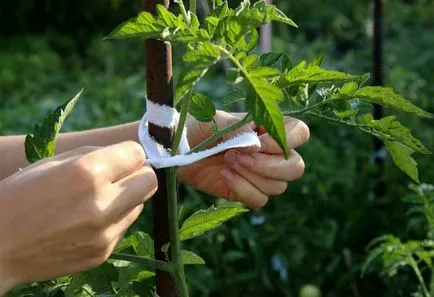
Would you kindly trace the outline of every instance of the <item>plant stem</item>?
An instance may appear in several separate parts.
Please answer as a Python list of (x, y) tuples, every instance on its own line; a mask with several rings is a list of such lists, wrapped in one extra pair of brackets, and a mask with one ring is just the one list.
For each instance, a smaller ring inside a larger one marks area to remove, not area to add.
[[(308, 111), (304, 113), (306, 115), (315, 117), (327, 120), (333, 122), (343, 124), (354, 127), (363, 128), (369, 128), (369, 125), (363, 124), (359, 124), (347, 121), (340, 119), (338, 119), (324, 115)], [(290, 113), (283, 113), (286, 115), (293, 115)]]
[(220, 139), (227, 134), (235, 130), (240, 128), (246, 124), (251, 121), (251, 116), (249, 112), (243, 119), (228, 126), (212, 135), (212, 136), (208, 138), (192, 149), (189, 153), (192, 153), (201, 151), (207, 148), (216, 141)]
[(121, 253), (114, 253), (109, 257), (112, 259), (123, 260), (131, 262), (139, 263), (142, 266), (152, 271), (156, 269), (163, 270), (169, 272), (173, 271), (171, 264), (166, 262), (134, 255), (127, 254)]
[(190, 26), (190, 19), (186, 10), (185, 6), (183, 2), (183, 0), (178, 0), (178, 5), (183, 16), (188, 26), (189, 24)]
[(179, 297), (187, 297), (189, 296), (185, 278), (184, 268), (181, 255), (181, 243), (179, 235), (178, 208), (177, 194), (176, 171), (176, 167), (172, 167), (167, 169), (167, 179), (166, 183), (168, 198), (169, 224), (170, 230), (171, 246), (170, 244), (172, 266), (174, 273), (173, 275), (179, 295)]
[(324, 100), (320, 102), (312, 105), (304, 109), (294, 111), (284, 112), (285, 116), (293, 116), (303, 114), (309, 111), (319, 107), (326, 104), (330, 102), (332, 100)]
[(193, 13), (194, 14), (198, 13), (197, 12), (197, 0), (190, 0), (189, 5), (189, 11)]
[(183, 131), (184, 131), (184, 127), (188, 112), (191, 100), (192, 94), (192, 89), (183, 100), (182, 104), (181, 105), (181, 109), (180, 116), (178, 124), (173, 141), (172, 146), (172, 155), (176, 155), (178, 151), (179, 146)]
[(410, 265), (413, 269), (420, 284), (424, 295), (424, 297), (431, 297), (431, 295), (428, 290), (424, 280), (418, 267), (416, 262), (413, 260), (411, 265)]

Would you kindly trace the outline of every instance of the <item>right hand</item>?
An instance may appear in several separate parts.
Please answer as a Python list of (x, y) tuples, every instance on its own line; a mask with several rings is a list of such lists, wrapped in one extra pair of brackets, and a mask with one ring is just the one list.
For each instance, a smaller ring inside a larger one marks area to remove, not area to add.
[(146, 157), (140, 145), (129, 141), (102, 148), (85, 147), (61, 154), (35, 163), (0, 182), (0, 295), (15, 285), (44, 280), (93, 268), (103, 263), (109, 256), (130, 225), (137, 219), (143, 208), (143, 204), (155, 193), (158, 183), (154, 172), (149, 166), (143, 166)]

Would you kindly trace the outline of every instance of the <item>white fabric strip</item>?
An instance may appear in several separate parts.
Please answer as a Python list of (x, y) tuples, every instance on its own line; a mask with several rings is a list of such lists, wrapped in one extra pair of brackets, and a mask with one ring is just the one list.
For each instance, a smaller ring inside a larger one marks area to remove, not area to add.
[(149, 133), (149, 122), (161, 127), (174, 128), (177, 126), (179, 119), (179, 114), (176, 109), (169, 106), (156, 104), (147, 99), (147, 110), (140, 123), (138, 131), (139, 139), (145, 150), (147, 157), (146, 163), (158, 169), (179, 166), (185, 166), (222, 152), (228, 149), (248, 147), (252, 146), (260, 148), (260, 141), (255, 132), (249, 132), (243, 133), (223, 142), (212, 148), (200, 152), (188, 154), (190, 150), (187, 137), (187, 129), (184, 127), (179, 147), (179, 151), (180, 155), (172, 156), (170, 150), (165, 149), (161, 144), (157, 143), (153, 137)]

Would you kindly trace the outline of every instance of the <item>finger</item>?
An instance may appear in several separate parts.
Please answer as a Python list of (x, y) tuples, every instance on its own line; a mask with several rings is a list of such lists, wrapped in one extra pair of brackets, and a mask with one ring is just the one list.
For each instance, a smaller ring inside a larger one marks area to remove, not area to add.
[(24, 173), (35, 173), (40, 172), (44, 170), (52, 168), (59, 165), (70, 161), (78, 157), (96, 150), (100, 148), (95, 146), (85, 146), (66, 152), (59, 154), (49, 158), (45, 158), (28, 166), (23, 169), (18, 171), (9, 177), (9, 179), (12, 179), (19, 175), (21, 175)]
[(147, 166), (143, 166), (143, 167), (126, 177), (118, 181), (107, 188), (108, 194), (106, 197), (111, 197), (104, 202), (107, 207), (107, 212), (112, 221), (115, 220), (125, 212), (147, 201), (156, 191), (158, 187), (158, 182), (155, 173), (151, 167)]
[(225, 160), (227, 164), (235, 164), (265, 178), (270, 179), (285, 181), (287, 182), (295, 180), (299, 178), (303, 175), (305, 168), (305, 164), (302, 158), (295, 150), (291, 150), (287, 159), (285, 159), (283, 155), (272, 155), (261, 153), (246, 154), (236, 153), (230, 154)]
[(250, 170), (239, 165), (237, 161), (237, 153), (234, 151), (230, 151), (225, 154), (225, 161), (231, 169), (232, 169), (237, 173), (243, 177), (253, 185), (259, 190), (268, 196), (274, 196), (282, 194), (286, 190), (287, 186), (287, 182), (280, 180), (272, 179), (264, 177)]
[(144, 151), (141, 145), (133, 141), (126, 141), (120, 143), (105, 147), (85, 155), (81, 158), (78, 161), (82, 167), (96, 176), (101, 176), (102, 179), (111, 182), (115, 182), (128, 175), (144, 165), (146, 157)]
[(263, 193), (243, 177), (238, 174), (229, 168), (226, 168), (221, 171), (221, 174), (231, 191), (230, 191), (228, 199), (237, 201), (242, 203), (249, 207), (256, 208), (262, 207), (266, 204), (268, 200), (268, 196)]
[(127, 211), (116, 224), (112, 225), (111, 232), (114, 234), (115, 240), (120, 241), (129, 228), (138, 218), (142, 212), (144, 208), (144, 204), (140, 204), (135, 207)]
[(101, 252), (95, 255), (96, 257), (90, 265), (87, 262), (86, 266), (93, 267), (98, 266), (108, 259), (113, 252), (119, 242), (126, 232), (129, 227), (136, 221), (143, 209), (143, 205), (139, 205), (129, 211), (116, 223), (111, 225), (108, 229), (104, 231), (100, 237), (94, 240), (100, 240), (98, 244), (102, 247)]
[[(193, 147), (199, 144), (200, 142), (209, 137), (213, 134), (213, 127), (216, 126), (220, 130), (224, 128), (241, 120), (246, 114), (239, 114), (233, 113), (233, 114), (218, 110), (214, 118), (214, 123), (210, 122), (208, 123), (200, 122), (191, 117), (188, 118), (186, 125), (189, 131), (188, 136), (189, 144)], [(212, 145), (214, 145), (223, 140), (228, 139), (234, 136), (243, 132), (248, 132), (253, 131), (254, 126), (248, 124), (238, 129), (237, 129), (226, 135), (215, 143)]]
[[(308, 141), (310, 134), (308, 126), (302, 121), (294, 118), (286, 117), (285, 120), (285, 126), (287, 145), (289, 149), (293, 149), (298, 147), (302, 145)], [(260, 136), (261, 146), (259, 152), (267, 153), (272, 154), (282, 154), (283, 152), (282, 150), (275, 140), (267, 133)]]

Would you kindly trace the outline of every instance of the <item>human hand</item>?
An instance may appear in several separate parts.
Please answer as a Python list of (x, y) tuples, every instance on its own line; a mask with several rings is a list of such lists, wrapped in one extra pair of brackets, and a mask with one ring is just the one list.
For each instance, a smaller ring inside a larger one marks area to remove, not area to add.
[(143, 203), (151, 197), (158, 187), (154, 171), (149, 166), (143, 166), (145, 155), (141, 146), (135, 142), (129, 141), (102, 148), (84, 147), (36, 163), (0, 182), (0, 295), (12, 287), (18, 284), (44, 280), (93, 268), (103, 263), (108, 257), (129, 226), (136, 220), (143, 208)]
[[(204, 192), (233, 201), (238, 201), (250, 207), (256, 208), (265, 205), (269, 196), (282, 194), (286, 189), (288, 182), (298, 179), (303, 175), (305, 166), (302, 158), (294, 149), (304, 144), (309, 138), (309, 130), (305, 122), (285, 116), (285, 123), (287, 143), (290, 150), (289, 158), (286, 160), (279, 146), (263, 128), (259, 129), (261, 148), (256, 152), (250, 149), (236, 150), (230, 150), (222, 154), (216, 155), (191, 165), (180, 168), (178, 172), (178, 177), (181, 182), (192, 186)], [(210, 136), (212, 123), (201, 123), (192, 118), (188, 118), (187, 125), (189, 142), (193, 147)], [(214, 118), (220, 129), (240, 120), (242, 115), (230, 114), (219, 110)], [(250, 131), (256, 128), (253, 123), (241, 129)]]

